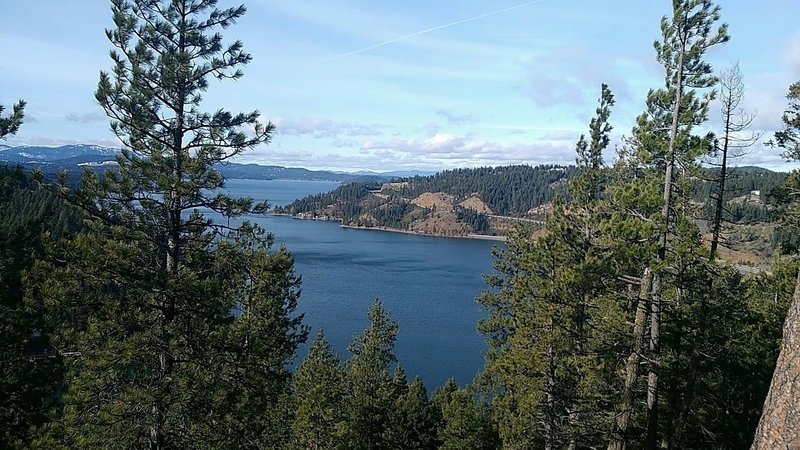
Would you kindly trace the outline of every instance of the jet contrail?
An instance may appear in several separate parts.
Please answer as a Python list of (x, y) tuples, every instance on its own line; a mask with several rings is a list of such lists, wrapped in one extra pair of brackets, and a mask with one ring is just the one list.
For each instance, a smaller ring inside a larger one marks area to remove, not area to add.
[(325, 62), (365, 52), (381, 47), (397, 42), (442, 29), (481, 19), (484, 18), (543, 2), (545, 0), (534, 0), (513, 6), (490, 12), (429, 28), (416, 32), (355, 50), (340, 54), (321, 60), (321, 62)]

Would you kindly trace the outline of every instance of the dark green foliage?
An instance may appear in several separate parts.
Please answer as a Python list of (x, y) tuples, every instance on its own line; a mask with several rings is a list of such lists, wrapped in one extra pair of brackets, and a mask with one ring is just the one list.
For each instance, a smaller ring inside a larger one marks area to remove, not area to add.
[(438, 429), (438, 438), (439, 448), (445, 450), (456, 450), (465, 449), (488, 450), (501, 448), (496, 424), (492, 421), (491, 412), (489, 406), (476, 400), (468, 391), (459, 388), (455, 381), (451, 379), (443, 386), (434, 392), (431, 402), (440, 414), (440, 421)]
[(245, 11), (243, 7), (217, 10), (215, 0), (157, 1), (112, 1), (115, 28), (106, 33), (112, 44), (113, 73), (101, 72), (96, 98), (111, 119), (111, 127), (125, 146), (117, 160), (119, 169), (100, 176), (87, 170), (78, 189), (71, 189), (63, 177), (53, 189), (82, 210), (90, 226), (88, 232), (56, 243), (48, 260), (38, 261), (28, 294), (31, 302), (43, 304), (54, 345), (65, 360), (64, 396), (51, 425), (42, 431), (41, 446), (109, 448), (121, 443), (150, 448), (264, 448), (284, 445), (289, 437), (290, 400), (288, 363), (306, 334), (294, 312), (299, 294), (299, 279), (294, 273), (292, 258), (284, 248), (272, 248), (272, 236), (246, 221), (232, 228), (229, 221), (245, 214), (263, 214), (267, 205), (218, 193), (225, 180), (214, 166), (271, 139), (272, 124), (262, 125), (257, 112), (233, 114), (222, 109), (210, 114), (201, 111), (200, 104), (210, 75), (220, 79), (239, 79), (241, 66), (251, 60), (239, 41), (225, 47), (216, 29), (230, 27)]
[(532, 208), (551, 201), (555, 192), (563, 192), (563, 184), (560, 191), (558, 184), (571, 178), (575, 173), (575, 168), (571, 166), (542, 165), (533, 167), (525, 165), (512, 166), (486, 167), (470, 169), (456, 169), (444, 171), (428, 177), (414, 177), (406, 179), (408, 185), (399, 189), (400, 193), (407, 197), (415, 197), (425, 192), (447, 192), (462, 200), (476, 193), (484, 201), (495, 214), (506, 215), (523, 215)]
[(387, 439), (391, 449), (437, 449), (437, 412), (430, 402), (425, 388), (421, 380), (417, 376), (409, 386), (404, 379), (402, 386), (403, 390), (395, 401), (391, 409), (389, 417), (389, 427)]
[(321, 333), (314, 340), (305, 359), (294, 374), (292, 386), (292, 403), (294, 410), (291, 438), (287, 448), (298, 449), (438, 449), (497, 449), (500, 443), (489, 405), (476, 400), (475, 396), (462, 389), (451, 379), (429, 399), (423, 382), (417, 377), (409, 383), (404, 370), (395, 362), (394, 345), (398, 327), (380, 301), (375, 300), (369, 311), (370, 324), (363, 333), (355, 336), (349, 348), (352, 355), (350, 360), (343, 363), (338, 359)]
[(370, 195), (370, 190), (380, 187), (362, 183), (348, 183), (328, 193), (318, 194), (299, 199), (284, 207), (275, 207), (273, 211), (280, 214), (289, 214), (312, 213), (314, 217), (340, 215), (342, 220), (349, 222), (359, 217), (363, 212), (362, 202)]
[[(793, 253), (798, 249), (797, 238), (800, 233), (800, 204), (797, 200), (800, 189), (800, 171), (794, 170), (786, 179), (783, 185), (776, 187), (770, 192), (775, 201), (777, 208), (776, 215), (780, 225), (774, 241), (781, 249), (782, 254)], [(775, 133), (775, 144), (784, 149), (784, 157), (793, 159), (800, 160), (800, 81), (791, 85), (787, 97), (789, 101), (789, 106), (782, 118), (784, 129)]]
[(800, 249), (800, 215), (795, 198), (797, 192), (800, 192), (800, 171), (794, 171), (787, 178), (784, 184), (772, 190), (772, 194), (776, 202), (776, 210), (774, 214), (778, 221), (778, 224), (773, 236), (773, 246), (779, 249), (781, 254), (787, 255), (797, 253)]
[(391, 201), (388, 203), (379, 205), (375, 207), (371, 207), (367, 209), (374, 220), (376, 225), (402, 229), (407, 229), (408, 225), (411, 221), (410, 219), (414, 216), (414, 213), (419, 211), (419, 208), (408, 202), (400, 201)]
[(473, 231), (478, 234), (487, 234), (490, 230), (490, 226), (488, 218), (485, 214), (477, 213), (476, 211), (458, 205), (454, 208), (456, 213), (456, 218), (458, 222), (469, 224)]
[(345, 385), (347, 393), (342, 406), (345, 419), (342, 431), (343, 447), (349, 449), (392, 449), (386, 432), (389, 428), (390, 414), (398, 393), (389, 372), (391, 365), (395, 363), (394, 344), (398, 329), (397, 323), (390, 320), (388, 311), (383, 308), (382, 302), (375, 300), (368, 313), (370, 324), (361, 335), (356, 335), (348, 348), (352, 355), (348, 365)]
[(467, 225), (468, 233), (483, 234), (492, 234), (489, 218), (484, 214), (463, 206), (458, 203), (475, 196), (484, 202), (495, 215), (524, 216), (532, 209), (551, 201), (556, 194), (566, 195), (566, 182), (577, 174), (576, 167), (545, 165), (534, 167), (521, 165), (513, 166), (450, 170), (426, 177), (419, 176), (400, 180), (393, 186), (382, 190), (380, 185), (364, 183), (353, 183), (342, 186), (329, 193), (315, 195), (300, 199), (284, 207), (275, 207), (274, 212), (281, 214), (299, 215), (309, 218), (321, 218), (331, 220), (341, 220), (343, 224), (352, 226), (385, 227), (406, 230), (414, 221), (441, 217), (442, 209), (417, 207), (410, 201), (424, 193), (442, 192), (454, 196), (453, 204), (443, 208), (448, 214), (455, 213), (452, 221)]
[(291, 447), (299, 449), (328, 449), (337, 448), (341, 441), (338, 433), (344, 418), (341, 412), (341, 406), (345, 393), (345, 372), (339, 360), (333, 353), (321, 330), (312, 344), (306, 357), (294, 374), (292, 386), (294, 404), (296, 409), (292, 426), (292, 436)]
[(784, 125), (784, 129), (775, 133), (775, 144), (784, 149), (783, 156), (788, 159), (796, 160), (800, 160), (800, 81), (790, 85), (788, 90), (787, 97), (789, 104), (782, 117), (782, 121)]
[(596, 116), (592, 118), (589, 126), (590, 130), (590, 143), (586, 141), (585, 136), (581, 135), (576, 146), (577, 158), (576, 162), (579, 170), (579, 176), (572, 180), (569, 191), (576, 203), (581, 204), (586, 204), (597, 199), (602, 191), (604, 185), (603, 172), (603, 151), (607, 148), (610, 139), (609, 135), (613, 128), (609, 122), (612, 107), (615, 103), (613, 95), (608, 85), (602, 84), (601, 93), (596, 111)]
[(22, 123), (24, 116), (24, 109), (26, 105), (26, 101), (20, 100), (19, 102), (13, 105), (11, 114), (7, 117), (3, 117), (2, 114), (5, 109), (4, 105), (0, 105), (0, 140), (10, 135), (14, 135), (18, 130)]
[(12, 447), (29, 445), (34, 427), (46, 423), (48, 406), (53, 402), (61, 376), (61, 361), (56, 359), (47, 337), (39, 332), (43, 328), (41, 308), (23, 303), (25, 273), (30, 270), (36, 260), (42, 258), (49, 242), (57, 237), (74, 235), (82, 226), (79, 214), (50, 192), (38, 188), (20, 168), (14, 169), (0, 167), (0, 368), (0, 442)]
[(598, 220), (603, 173), (602, 152), (608, 143), (610, 109), (614, 99), (607, 86), (603, 85), (596, 116), (590, 124), (592, 141), (588, 144), (582, 136), (577, 145), (579, 175), (571, 180), (569, 190), (575, 200), (568, 204), (557, 199), (552, 213), (548, 215), (544, 236), (531, 240), (529, 230), (520, 227), (510, 235), (505, 249), (496, 253), (495, 268), (498, 273), (487, 280), (496, 291), (484, 293), (478, 300), (489, 314), (477, 327), (485, 335), (490, 346), (483, 375), (504, 446), (510, 448), (587, 446), (601, 442), (610, 426), (609, 399), (598, 395), (606, 386), (607, 374), (598, 373), (597, 367), (613, 367), (615, 361), (598, 332), (619, 320), (605, 315), (596, 315), (595, 311), (611, 312), (599, 287), (615, 284), (602, 248), (596, 244), (599, 235)]
[[(723, 195), (723, 221), (733, 223), (756, 223), (771, 221), (775, 199), (769, 195), (774, 189), (784, 184), (788, 174), (755, 167), (728, 168), (725, 191)], [(692, 179), (691, 184), (692, 201), (703, 205), (700, 211), (700, 218), (710, 220), (714, 217), (715, 208), (714, 203), (715, 180), (719, 177), (719, 169), (707, 169), (708, 173)], [(759, 195), (751, 194), (755, 191), (759, 191)]]

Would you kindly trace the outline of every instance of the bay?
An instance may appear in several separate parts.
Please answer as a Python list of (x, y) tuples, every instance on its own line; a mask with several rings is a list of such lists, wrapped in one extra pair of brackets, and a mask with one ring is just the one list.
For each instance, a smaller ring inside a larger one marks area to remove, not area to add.
[[(419, 374), (430, 391), (452, 377), (462, 385), (471, 381), (483, 365), (482, 351), (486, 348), (483, 339), (476, 331), (477, 321), (484, 316), (474, 298), (486, 287), (481, 276), (491, 272), (491, 249), (498, 242), (464, 239), (428, 237), (380, 231), (346, 229), (333, 222), (309, 221), (275, 216), (249, 217), (274, 234), (276, 243), (285, 245), (296, 260), (296, 272), (302, 276), (302, 291), (298, 311), (305, 314), (304, 323), (312, 328), (309, 343), (320, 329), (324, 329), (327, 338), (342, 359), (348, 358), (347, 344), (368, 325), (367, 310), (375, 298), (380, 298), (400, 327), (396, 345), (397, 359), (410, 379)], [(297, 198), (334, 189), (338, 183), (298, 181), (229, 179), (226, 185), (231, 194), (269, 201), (270, 205), (284, 205)], [(305, 346), (301, 351), (298, 360), (307, 352)]]

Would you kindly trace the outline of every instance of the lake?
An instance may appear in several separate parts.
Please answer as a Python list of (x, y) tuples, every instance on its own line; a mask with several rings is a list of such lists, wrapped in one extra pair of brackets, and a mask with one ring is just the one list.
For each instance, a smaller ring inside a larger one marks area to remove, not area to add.
[[(251, 218), (273, 233), (278, 244), (285, 244), (296, 260), (296, 272), (302, 276), (302, 291), (298, 311), (305, 313), (305, 324), (311, 327), (309, 343), (320, 329), (324, 329), (328, 340), (342, 359), (347, 359), (346, 345), (368, 325), (367, 311), (374, 298), (380, 298), (400, 328), (396, 344), (396, 354), (409, 379), (419, 374), (430, 391), (453, 376), (461, 385), (470, 382), (483, 365), (482, 351), (486, 348), (483, 339), (476, 331), (476, 324), (483, 314), (474, 298), (486, 287), (481, 276), (491, 272), (491, 249), (497, 242), (463, 239), (427, 237), (387, 232), (341, 228), (337, 223), (300, 220), (284, 217), (268, 216)], [(232, 194), (268, 201), (273, 205), (283, 205), (303, 196), (333, 190), (338, 183), (273, 180), (269, 181), (230, 179), (226, 184)]]

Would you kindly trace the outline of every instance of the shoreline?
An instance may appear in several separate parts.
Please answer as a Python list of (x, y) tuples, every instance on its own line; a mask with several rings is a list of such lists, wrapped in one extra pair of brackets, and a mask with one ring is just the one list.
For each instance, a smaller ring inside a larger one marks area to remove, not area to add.
[(508, 239), (504, 236), (480, 235), (476, 234), (460, 235), (454, 235), (432, 234), (424, 233), (408, 230), (404, 230), (386, 227), (374, 227), (342, 225), (339, 227), (350, 229), (358, 230), (379, 231), (405, 234), (423, 237), (450, 238), (480, 240), (486, 240), (504, 242)]
[(405, 234), (423, 237), (450, 238), (461, 239), (484, 240), (503, 242), (507, 240), (506, 236), (499, 236), (472, 234), (464, 235), (450, 235), (422, 233), (409, 230), (404, 230), (387, 227), (377, 227), (355, 226), (341, 224), (341, 219), (335, 219), (311, 218), (305, 218), (297, 215), (274, 213), (270, 212), (269, 214), (275, 216), (291, 218), (297, 220), (305, 220), (325, 222), (339, 222), (341, 228), (358, 230), (377, 231)]

